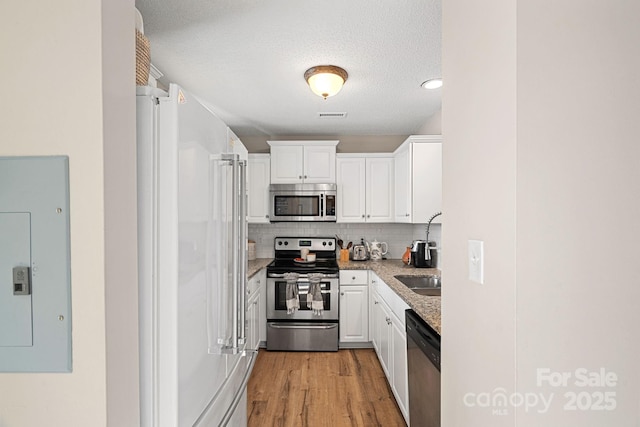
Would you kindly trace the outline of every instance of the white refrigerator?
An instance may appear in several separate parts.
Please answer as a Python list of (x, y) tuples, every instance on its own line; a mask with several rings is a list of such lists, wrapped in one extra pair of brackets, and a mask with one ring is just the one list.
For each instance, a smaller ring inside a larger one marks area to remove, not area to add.
[(246, 384), (256, 357), (255, 351), (245, 349), (246, 277), (247, 256), (246, 187), (246, 149), (229, 128), (193, 96), (176, 85), (171, 85), (168, 93), (149, 87), (137, 87), (139, 298), (141, 421), (142, 427), (211, 426), (246, 426)]

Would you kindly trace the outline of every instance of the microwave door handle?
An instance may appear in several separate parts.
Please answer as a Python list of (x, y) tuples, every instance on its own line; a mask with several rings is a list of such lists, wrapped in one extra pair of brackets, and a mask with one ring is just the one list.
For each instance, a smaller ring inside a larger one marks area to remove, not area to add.
[(320, 213), (319, 211), (320, 217), (324, 218), (325, 217), (324, 206), (324, 194), (321, 194), (320, 197)]

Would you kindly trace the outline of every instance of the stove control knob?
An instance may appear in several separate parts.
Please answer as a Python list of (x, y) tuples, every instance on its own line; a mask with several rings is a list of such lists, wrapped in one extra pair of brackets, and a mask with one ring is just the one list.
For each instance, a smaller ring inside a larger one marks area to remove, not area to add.
[(325, 241), (322, 242), (323, 246), (326, 246), (327, 244), (327, 242), (323, 242)]
[(286, 246), (290, 243), (287, 241), (285, 241), (284, 244)]
[(332, 241), (329, 241), (328, 244), (330, 246), (332, 246)]
[(282, 245), (282, 241), (278, 241), (278, 245), (281, 246)]

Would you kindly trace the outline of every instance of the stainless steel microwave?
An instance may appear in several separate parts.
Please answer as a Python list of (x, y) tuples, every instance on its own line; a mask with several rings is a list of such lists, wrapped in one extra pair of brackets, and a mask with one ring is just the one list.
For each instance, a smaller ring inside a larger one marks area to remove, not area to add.
[(336, 222), (336, 197), (337, 195), (336, 184), (270, 184), (270, 222), (296, 222), (313, 221)]

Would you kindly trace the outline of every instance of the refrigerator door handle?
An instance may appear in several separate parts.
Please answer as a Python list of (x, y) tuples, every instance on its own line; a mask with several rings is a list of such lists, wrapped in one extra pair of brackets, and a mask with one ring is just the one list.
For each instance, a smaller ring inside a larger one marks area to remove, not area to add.
[(238, 320), (239, 277), (237, 256), (238, 232), (238, 225), (236, 200), (238, 167), (237, 163), (238, 155), (229, 154), (210, 155), (211, 167), (211, 178), (216, 182), (213, 197), (218, 199), (219, 211), (214, 212), (215, 222), (215, 228), (217, 235), (230, 242), (228, 249), (219, 254), (215, 270), (215, 277), (208, 277), (207, 296), (207, 330), (210, 354), (238, 354)]
[[(246, 343), (246, 289), (247, 261), (246, 182), (246, 161), (240, 160), (238, 154), (224, 154), (219, 156), (211, 156), (211, 160), (218, 161), (231, 167), (231, 186), (226, 189), (231, 192), (230, 203), (231, 210), (229, 231), (231, 235), (231, 243), (230, 254), (233, 258), (229, 264), (231, 280), (230, 287), (226, 290), (231, 294), (229, 304), (231, 308), (230, 312), (226, 317), (226, 322), (231, 321), (231, 325), (228, 329), (230, 336), (225, 335), (224, 340), (216, 336), (216, 331), (209, 330), (211, 321), (208, 322), (209, 346), (209, 353), (236, 354), (243, 351)], [(209, 316), (213, 316), (214, 309), (211, 305), (216, 299), (219, 303), (221, 298), (208, 291), (211, 300), (207, 301), (208, 309), (213, 311)]]
[(240, 159), (236, 160), (238, 167), (239, 192), (235, 193), (237, 198), (238, 212), (237, 222), (239, 238), (238, 243), (238, 254), (237, 259), (238, 267), (239, 300), (238, 305), (240, 321), (238, 325), (239, 329), (238, 338), (238, 347), (243, 347), (246, 342), (246, 303), (247, 269), (247, 229), (246, 218), (247, 214), (246, 181), (246, 162)]
[(233, 262), (233, 288), (232, 292), (233, 304), (232, 314), (233, 322), (233, 328), (232, 347), (229, 352), (235, 354), (237, 353), (239, 340), (239, 297), (239, 283), (240, 269), (238, 256), (239, 252), (239, 241), (240, 237), (238, 191), (239, 193), (239, 172), (238, 157), (233, 155), (232, 190), (232, 251), (234, 259)]

